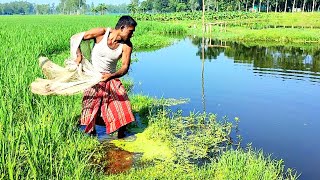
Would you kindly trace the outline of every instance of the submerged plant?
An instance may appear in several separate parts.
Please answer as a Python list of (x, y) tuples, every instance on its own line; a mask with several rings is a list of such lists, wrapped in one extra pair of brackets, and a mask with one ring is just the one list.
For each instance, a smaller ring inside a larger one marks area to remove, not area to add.
[(163, 109), (157, 112), (154, 116), (150, 117), (150, 126), (154, 129), (149, 136), (156, 139), (162, 139), (168, 141), (173, 152), (176, 158), (176, 162), (184, 164), (196, 164), (201, 165), (202, 163), (211, 161), (216, 159), (220, 154), (226, 150), (230, 140), (229, 136), (232, 128), (232, 124), (228, 122), (220, 122), (216, 120), (216, 116), (214, 114), (200, 113), (190, 113), (190, 115), (186, 117), (182, 116), (181, 112), (171, 113), (167, 110)]

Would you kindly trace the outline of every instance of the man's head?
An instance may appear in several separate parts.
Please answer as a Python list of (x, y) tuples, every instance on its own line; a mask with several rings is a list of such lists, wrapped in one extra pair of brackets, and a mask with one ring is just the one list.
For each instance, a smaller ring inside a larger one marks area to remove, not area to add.
[(118, 21), (115, 28), (116, 30), (120, 30), (120, 35), (122, 40), (126, 41), (130, 39), (133, 35), (134, 30), (135, 32), (135, 27), (137, 26), (137, 22), (130, 16), (122, 16)]
[(125, 15), (125, 16), (120, 17), (120, 18), (117, 23), (115, 27), (115, 29), (119, 29), (124, 26), (131, 26), (135, 27), (137, 26), (137, 22), (130, 16)]

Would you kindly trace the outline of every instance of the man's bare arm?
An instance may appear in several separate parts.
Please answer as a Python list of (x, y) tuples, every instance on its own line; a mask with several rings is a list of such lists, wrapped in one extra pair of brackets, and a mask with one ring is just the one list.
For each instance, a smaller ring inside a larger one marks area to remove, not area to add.
[(96, 39), (98, 40), (97, 44), (101, 39), (98, 38), (102, 37), (105, 34), (106, 30), (106, 28), (95, 28), (93, 29), (92, 29), (88, 31), (86, 31), (84, 35), (83, 40)]
[[(86, 31), (84, 35), (83, 40), (86, 40), (95, 39), (95, 42), (100, 42), (102, 38), (106, 31), (106, 29), (104, 28), (96, 28), (92, 29), (88, 31)], [(76, 60), (75, 60), (77, 64), (81, 64), (80, 63), (82, 60), (82, 54), (79, 46), (76, 53), (77, 55), (77, 56)]]

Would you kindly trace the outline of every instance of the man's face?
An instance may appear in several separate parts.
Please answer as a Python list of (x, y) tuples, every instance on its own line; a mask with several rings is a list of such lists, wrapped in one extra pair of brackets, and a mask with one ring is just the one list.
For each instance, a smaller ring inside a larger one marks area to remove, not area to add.
[(123, 26), (125, 27), (121, 28), (121, 32), (120, 35), (122, 39), (123, 40), (125, 41), (130, 40), (131, 36), (132, 37), (135, 30), (135, 27), (133, 26)]

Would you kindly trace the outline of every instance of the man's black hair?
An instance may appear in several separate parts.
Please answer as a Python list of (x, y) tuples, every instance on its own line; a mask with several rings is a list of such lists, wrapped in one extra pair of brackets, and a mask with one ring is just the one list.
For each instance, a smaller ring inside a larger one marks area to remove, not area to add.
[(130, 16), (126, 15), (124, 16), (123, 16), (119, 19), (117, 25), (116, 23), (115, 29), (119, 29), (123, 26), (131, 26), (135, 27), (137, 26), (137, 22)]

